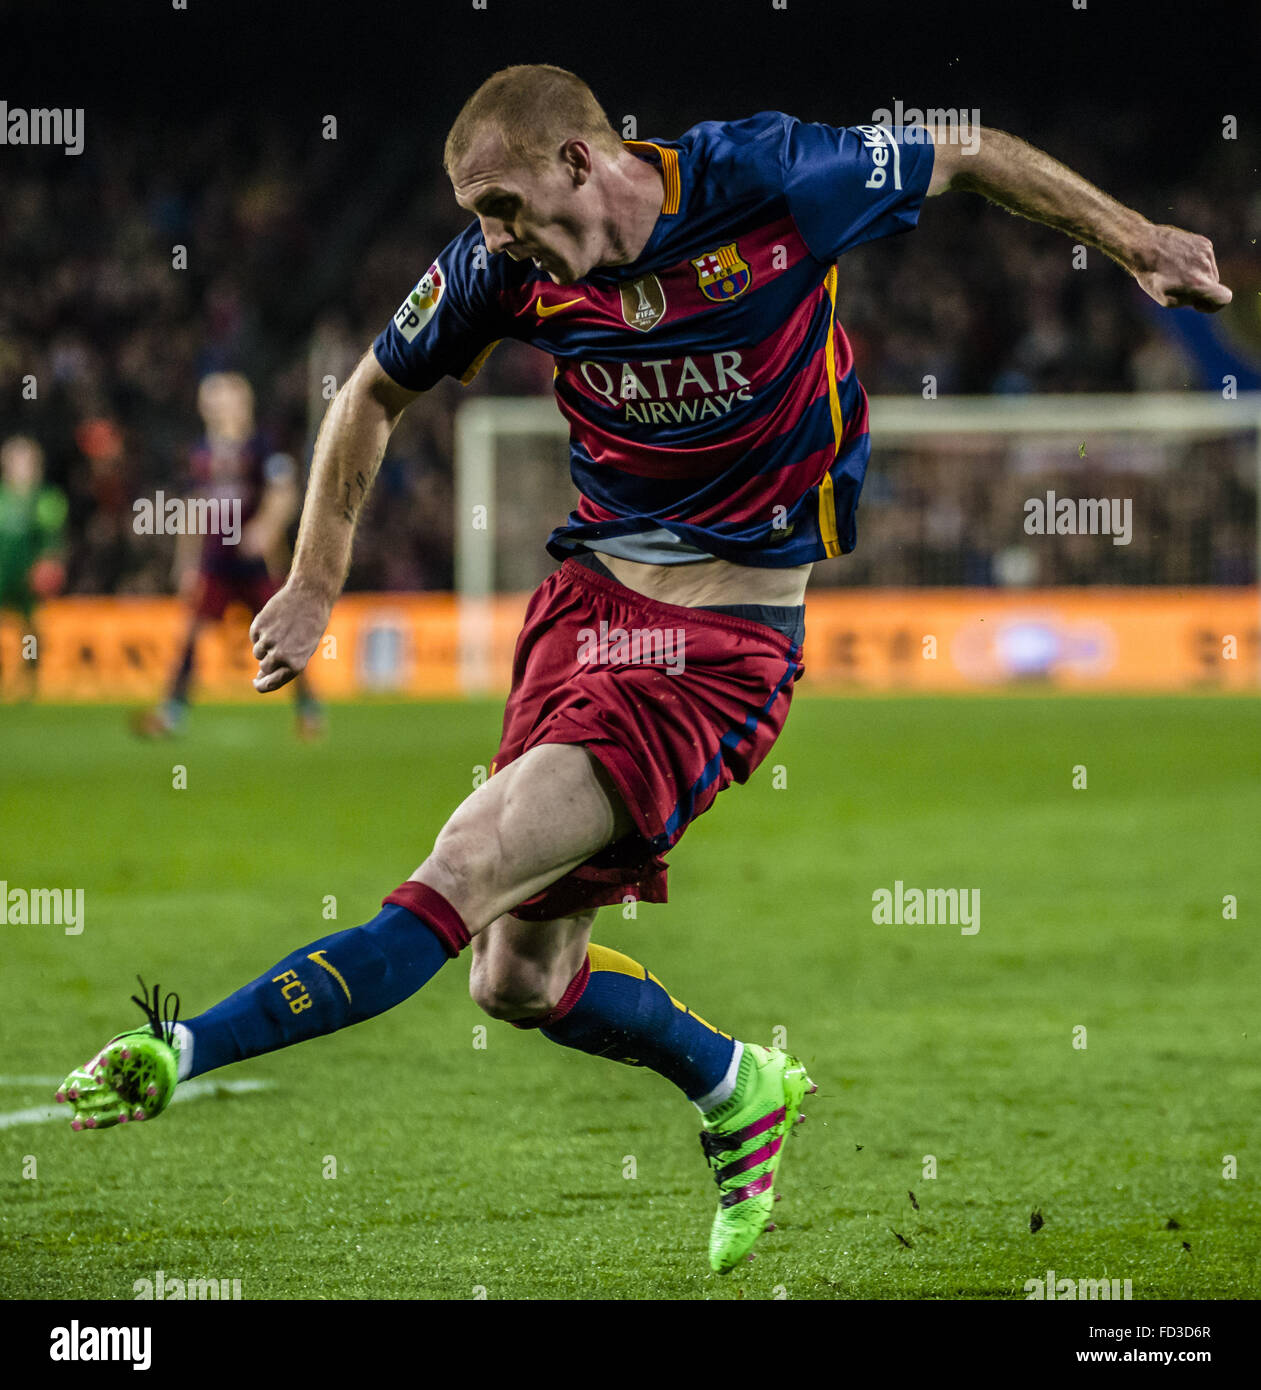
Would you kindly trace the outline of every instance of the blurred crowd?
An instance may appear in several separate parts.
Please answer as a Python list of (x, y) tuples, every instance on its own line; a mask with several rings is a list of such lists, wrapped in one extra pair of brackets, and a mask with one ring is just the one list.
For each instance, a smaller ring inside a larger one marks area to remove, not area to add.
[[(44, 151), (9, 151), (0, 214), (0, 439), (27, 435), (42, 447), (46, 482), (66, 498), (65, 587), (77, 593), (166, 592), (172, 585), (170, 541), (133, 532), (133, 500), (179, 489), (198, 433), (197, 382), (212, 370), (240, 370), (255, 384), (261, 423), (273, 447), (306, 461), (326, 401), (437, 252), (465, 224), (440, 167), (438, 141), (375, 128), (370, 141), (345, 128), (331, 141), (240, 111), (209, 114), (193, 134), (151, 123), (122, 140), (92, 142), (81, 158), (52, 161)], [(1086, 271), (1074, 270), (1069, 241), (966, 196), (929, 204), (917, 233), (860, 248), (840, 262), (840, 312), (869, 393), (919, 393), (931, 374), (938, 394), (1139, 391), (1201, 386), (1195, 367), (1160, 329), (1132, 282), (1093, 251)], [(1020, 502), (1058, 474), (993, 458), (881, 449), (877, 439), (856, 554), (827, 577), (845, 583), (1246, 582), (1254, 576), (1256, 478), (1227, 446), (1204, 443), (1161, 453), (1110, 481), (1081, 463), (1082, 495), (1127, 495), (1149, 522), (1126, 548), (1030, 547), (1020, 534)], [(360, 532), (350, 586), (374, 590), (452, 587), (452, 429), (455, 406), (470, 395), (546, 392), (552, 364), (543, 354), (505, 343), (470, 388), (447, 381), (418, 401), (397, 429)], [(1155, 218), (1211, 234), (1220, 259), (1255, 236), (1259, 202), (1230, 142), (1205, 151), (1199, 164), (1141, 173), (1142, 121), (1058, 123), (1020, 132)]]

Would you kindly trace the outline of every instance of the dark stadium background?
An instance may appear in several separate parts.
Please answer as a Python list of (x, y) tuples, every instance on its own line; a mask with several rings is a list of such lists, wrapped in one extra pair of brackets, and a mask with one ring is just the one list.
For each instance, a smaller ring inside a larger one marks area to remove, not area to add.
[[(277, 442), (305, 457), (322, 402), (309, 396), (311, 361), (344, 374), (433, 256), (464, 221), (440, 169), (441, 140), (461, 101), (486, 74), (511, 61), (556, 61), (586, 76), (616, 123), (633, 112), (641, 135), (674, 136), (700, 119), (732, 118), (769, 108), (846, 125), (893, 104), (979, 108), (982, 122), (1026, 136), (1154, 219), (1186, 225), (1213, 238), (1227, 283), (1257, 280), (1255, 145), (1220, 139), (1222, 114), (1255, 114), (1257, 8), (1238, 5), (1047, 3), (1004, 5), (854, 4), (804, 0), (682, 4), (513, 3), (344, 4), (146, 3), (1, 6), (0, 92), (12, 105), (85, 107), (84, 155), (7, 148), (0, 172), (0, 436), (29, 429), (46, 448), (50, 476), (71, 498), (69, 591), (143, 593), (169, 588), (169, 556), (161, 541), (133, 534), (130, 500), (176, 480), (198, 425), (193, 405), (197, 377), (215, 366), (242, 368), (258, 385), (262, 418)], [(862, 249), (842, 262), (842, 315), (869, 392), (915, 392), (931, 371), (942, 393), (1163, 390), (1209, 385), (1123, 273), (1074, 279), (1063, 237), (989, 209), (976, 197), (934, 203), (916, 234)], [(357, 549), (351, 588), (450, 588), (451, 412), (467, 392), (448, 382), (404, 418)], [(861, 552), (846, 570), (847, 583), (992, 583), (984, 541), (967, 555), (919, 550), (909, 573), (900, 545)], [(1215, 549), (1192, 574), (1173, 571), (1151, 554), (1124, 581), (1249, 583), (1256, 574), (1251, 526), (1218, 527)], [(496, 353), (472, 391), (510, 394), (547, 389), (549, 362), (512, 344)], [(1178, 503), (1250, 518), (1252, 496), (1204, 494)], [(38, 404), (20, 401), (19, 377), (33, 369), (45, 384)], [(170, 271), (172, 244), (190, 245), (189, 270)], [(338, 140), (320, 139), (321, 120), (336, 114)], [(960, 492), (956, 510), (976, 515), (977, 501)]]

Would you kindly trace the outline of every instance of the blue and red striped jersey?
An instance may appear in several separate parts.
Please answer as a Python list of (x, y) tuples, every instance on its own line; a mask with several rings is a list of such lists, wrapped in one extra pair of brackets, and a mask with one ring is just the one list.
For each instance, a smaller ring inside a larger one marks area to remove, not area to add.
[(580, 505), (547, 541), (557, 559), (584, 547), (653, 563), (684, 563), (713, 556), (749, 566), (788, 567), (851, 551), (856, 541), (855, 512), (869, 457), (867, 403), (837, 311), (837, 258), (853, 246), (914, 227), (933, 169), (933, 146), (921, 127), (829, 127), (768, 111), (738, 122), (701, 122), (675, 141), (627, 141), (629, 151), (660, 166), (664, 185), (663, 208), (643, 253), (630, 265), (598, 268), (573, 285), (558, 285), (532, 263), (486, 253), (476, 221), (446, 247), (373, 345), (382, 368), (402, 386), (424, 391), (446, 374), (470, 381), (497, 340), (516, 337), (553, 355), (556, 398), (570, 426), (570, 463)]
[[(267, 436), (259, 430), (243, 441), (201, 437), (190, 452), (188, 466), (190, 490), (194, 496), (216, 499), (223, 503), (238, 502), (240, 509), (239, 520), (243, 526), (255, 517), (269, 483), (296, 479), (296, 465), (291, 456), (274, 450)], [(211, 532), (203, 537), (199, 563), (203, 571), (230, 575), (256, 567), (259, 561), (246, 559), (221, 533)]]

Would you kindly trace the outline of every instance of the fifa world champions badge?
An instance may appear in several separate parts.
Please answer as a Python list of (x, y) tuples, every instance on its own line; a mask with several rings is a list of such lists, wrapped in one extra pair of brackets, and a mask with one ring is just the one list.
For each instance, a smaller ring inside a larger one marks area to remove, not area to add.
[(621, 286), (620, 294), (623, 317), (628, 326), (642, 332), (648, 331), (661, 321), (666, 311), (665, 290), (656, 274), (649, 274)]

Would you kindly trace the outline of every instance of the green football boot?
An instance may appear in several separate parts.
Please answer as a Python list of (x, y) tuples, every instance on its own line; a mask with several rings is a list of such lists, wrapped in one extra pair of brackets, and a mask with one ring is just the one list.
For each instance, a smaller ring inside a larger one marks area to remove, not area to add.
[(178, 1083), (178, 1050), (170, 1040), (178, 1019), (179, 997), (169, 992), (164, 1005), (174, 1004), (170, 1016), (159, 1016), (159, 987), (155, 986), (152, 1003), (141, 979), (142, 997), (131, 996), (147, 1015), (147, 1025), (118, 1035), (85, 1065), (70, 1072), (55, 1094), (56, 1102), (70, 1104), (73, 1113), (72, 1130), (105, 1128), (122, 1123), (153, 1118), (169, 1105)]
[(768, 1222), (778, 1195), (774, 1191), (784, 1140), (805, 1117), (799, 1113), (804, 1096), (817, 1090), (801, 1062), (781, 1049), (745, 1044), (741, 1067), (741, 1079), (733, 1096), (723, 1106), (721, 1119), (706, 1123), (699, 1139), (721, 1193), (710, 1236), (709, 1263), (716, 1272), (726, 1273), (747, 1256), (763, 1231), (776, 1229)]

